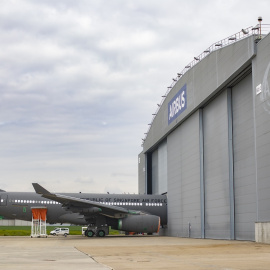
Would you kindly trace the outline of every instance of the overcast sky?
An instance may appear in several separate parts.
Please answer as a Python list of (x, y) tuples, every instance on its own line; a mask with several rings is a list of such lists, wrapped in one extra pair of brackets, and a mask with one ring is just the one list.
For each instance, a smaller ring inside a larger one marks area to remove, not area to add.
[(0, 169), (1, 177), (0, 188), (9, 191), (33, 191), (31, 183), (36, 182), (53, 191), (61, 192), (138, 193), (138, 154), (142, 151), (141, 142), (159, 102), (174, 78), (193, 58), (215, 42), (233, 34), (244, 28), (256, 25), (258, 16), (263, 16), (263, 23), (270, 23), (270, 1), (204, 0), (185, 1), (179, 0), (50, 0), (0, 0)]

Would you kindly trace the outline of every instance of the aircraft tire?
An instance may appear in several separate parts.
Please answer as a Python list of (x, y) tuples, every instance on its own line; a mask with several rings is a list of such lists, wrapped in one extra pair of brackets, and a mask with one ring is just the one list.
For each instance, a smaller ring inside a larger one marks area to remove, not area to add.
[(99, 230), (97, 234), (98, 237), (104, 237), (106, 235), (104, 230)]
[(89, 237), (93, 237), (94, 236), (94, 232), (91, 230), (87, 230), (86, 232), (86, 236)]

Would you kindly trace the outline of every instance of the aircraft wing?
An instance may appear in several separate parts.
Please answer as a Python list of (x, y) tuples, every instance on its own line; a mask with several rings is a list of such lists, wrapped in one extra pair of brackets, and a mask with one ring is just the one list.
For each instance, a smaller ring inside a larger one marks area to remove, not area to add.
[(101, 203), (69, 196), (64, 195), (60, 194), (55, 194), (51, 193), (37, 183), (32, 184), (37, 194), (43, 195), (42, 196), (42, 197), (59, 202), (60, 203), (65, 207), (73, 212), (80, 212), (85, 215), (88, 215), (95, 212), (99, 214), (108, 216), (115, 217), (120, 214), (140, 214), (140, 212), (138, 211), (132, 211), (128, 210), (125, 208), (117, 206), (112, 205), (108, 205)]

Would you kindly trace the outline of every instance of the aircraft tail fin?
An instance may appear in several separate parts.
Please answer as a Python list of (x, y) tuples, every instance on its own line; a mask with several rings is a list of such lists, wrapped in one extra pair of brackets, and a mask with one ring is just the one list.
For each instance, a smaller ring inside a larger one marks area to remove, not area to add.
[(32, 183), (33, 186), (37, 194), (45, 195), (46, 194), (51, 194), (50, 192), (37, 183)]

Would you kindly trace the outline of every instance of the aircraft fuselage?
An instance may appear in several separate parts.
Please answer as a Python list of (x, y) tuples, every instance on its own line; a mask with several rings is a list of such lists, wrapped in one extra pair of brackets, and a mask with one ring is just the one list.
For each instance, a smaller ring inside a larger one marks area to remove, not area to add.
[[(8, 219), (17, 219), (31, 221), (32, 219), (32, 213), (31, 208), (40, 207), (47, 207), (47, 223), (68, 223), (80, 225), (88, 225), (83, 215), (70, 211), (57, 202), (52, 200), (47, 199), (36, 193), (30, 192), (0, 192), (0, 215)], [(80, 193), (61, 193), (61, 194), (77, 198), (84, 199), (108, 205), (120, 206), (129, 210), (142, 211), (152, 215), (156, 215), (160, 217), (161, 225), (167, 225), (167, 199), (166, 195), (150, 195), (116, 194), (102, 194)]]

